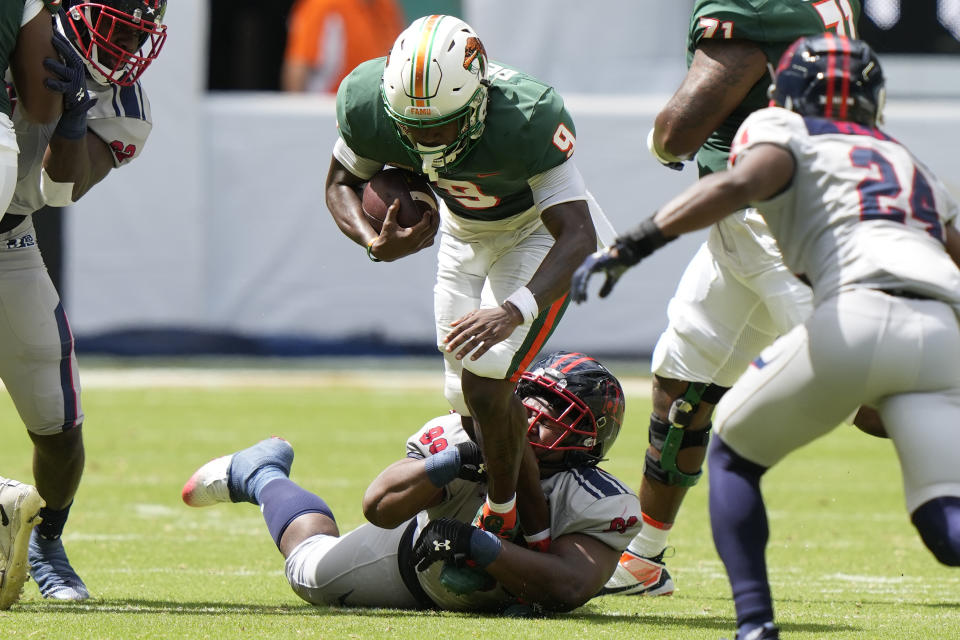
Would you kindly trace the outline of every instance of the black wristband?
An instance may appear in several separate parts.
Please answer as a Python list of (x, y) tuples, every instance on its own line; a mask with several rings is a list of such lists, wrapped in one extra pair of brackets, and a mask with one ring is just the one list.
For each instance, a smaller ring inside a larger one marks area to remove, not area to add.
[(629, 266), (634, 265), (668, 243), (676, 239), (676, 237), (666, 238), (651, 217), (645, 220), (634, 230), (622, 236), (617, 240), (615, 245), (624, 265)]

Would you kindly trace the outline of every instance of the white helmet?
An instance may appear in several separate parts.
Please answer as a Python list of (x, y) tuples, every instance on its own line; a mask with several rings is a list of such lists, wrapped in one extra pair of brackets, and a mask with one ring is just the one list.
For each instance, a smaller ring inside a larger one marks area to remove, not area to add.
[[(399, 35), (387, 59), (381, 83), (382, 98), (388, 115), (395, 122), (403, 145), (423, 158), (423, 171), (435, 179), (438, 170), (452, 165), (482, 134), (487, 103), (487, 59), (485, 50), (475, 31), (459, 18), (445, 15), (432, 15), (419, 18)], [(416, 143), (407, 133), (410, 128), (425, 128), (443, 125), (456, 120), (462, 121), (455, 141), (446, 146), (430, 147)]]

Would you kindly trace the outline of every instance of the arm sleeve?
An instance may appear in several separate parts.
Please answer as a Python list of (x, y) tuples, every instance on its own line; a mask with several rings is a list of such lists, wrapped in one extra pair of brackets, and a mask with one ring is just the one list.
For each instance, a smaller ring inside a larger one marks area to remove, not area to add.
[(539, 212), (559, 203), (587, 199), (585, 183), (573, 160), (569, 159), (553, 168), (529, 178), (528, 183), (533, 194), (534, 202)]
[(384, 166), (381, 162), (364, 158), (355, 153), (339, 135), (333, 150), (333, 156), (346, 168), (353, 174), (358, 177), (364, 179), (369, 179)]
[(45, 8), (51, 13), (55, 15), (59, 11), (60, 1), (54, 2), (51, 0), (25, 0), (21, 22), (21, 27), (25, 25), (29, 22)]

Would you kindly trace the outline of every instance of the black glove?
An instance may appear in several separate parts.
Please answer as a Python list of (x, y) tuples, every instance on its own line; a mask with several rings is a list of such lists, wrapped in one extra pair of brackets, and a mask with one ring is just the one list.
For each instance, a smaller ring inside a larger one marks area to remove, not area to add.
[(474, 527), (453, 519), (444, 518), (429, 522), (420, 535), (414, 546), (414, 558), (416, 562), (416, 570), (421, 572), (426, 570), (435, 562), (439, 560), (449, 561), (455, 566), (464, 566), (469, 557), (471, 540)]
[(53, 34), (52, 43), (64, 61), (45, 58), (43, 64), (46, 69), (55, 75), (55, 78), (44, 78), (44, 84), (48, 89), (63, 94), (63, 112), (55, 130), (57, 134), (65, 138), (74, 140), (82, 138), (86, 134), (87, 126), (87, 111), (96, 104), (97, 98), (88, 92), (86, 86), (86, 67), (85, 62), (65, 36), (55, 29)]
[(469, 441), (456, 444), (460, 459), (460, 467), (456, 477), (474, 482), (479, 482), (486, 479), (486, 468), (480, 448), (474, 441)]
[(603, 271), (607, 277), (598, 294), (602, 298), (607, 296), (624, 272), (661, 247), (674, 239), (664, 237), (651, 216), (634, 231), (617, 238), (614, 244), (588, 256), (572, 276), (570, 293), (574, 302), (581, 303), (586, 301), (589, 278), (595, 273)]

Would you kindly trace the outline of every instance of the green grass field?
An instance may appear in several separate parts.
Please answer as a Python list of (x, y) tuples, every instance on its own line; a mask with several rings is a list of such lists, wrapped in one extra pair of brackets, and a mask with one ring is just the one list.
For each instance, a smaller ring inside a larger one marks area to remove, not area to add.
[[(344, 532), (363, 522), (359, 502), (368, 481), (385, 465), (403, 455), (406, 436), (446, 407), (438, 389), (402, 372), (384, 368), (379, 374), (392, 385), (378, 392), (361, 376), (265, 378), (262, 384), (169, 384), (140, 383), (132, 371), (111, 382), (88, 385), (84, 395), (87, 470), (64, 537), (70, 557), (95, 597), (82, 605), (62, 605), (42, 600), (30, 581), (19, 604), (0, 614), (0, 638), (416, 638), (569, 638), (712, 639), (732, 635), (733, 613), (727, 581), (709, 535), (705, 481), (690, 493), (671, 539), (676, 554), (668, 561), (679, 589), (671, 598), (640, 599), (620, 596), (597, 599), (574, 613), (543, 619), (508, 619), (460, 614), (314, 608), (299, 600), (285, 584), (281, 560), (255, 507), (243, 504), (191, 510), (180, 502), (179, 488), (199, 464), (270, 435), (282, 435), (297, 448), (292, 478), (328, 500)], [(890, 444), (842, 427), (770, 472), (764, 482), (773, 533), (768, 554), (778, 617), (785, 638), (842, 640), (855, 639), (960, 638), (960, 574), (939, 565), (921, 544), (904, 511), (897, 461)], [(637, 487), (646, 439), (647, 383), (633, 379), (628, 385), (627, 422), (605, 468)], [(0, 474), (30, 481), (29, 441), (6, 394), (1, 394), (0, 410), (5, 432), (0, 454)]]

